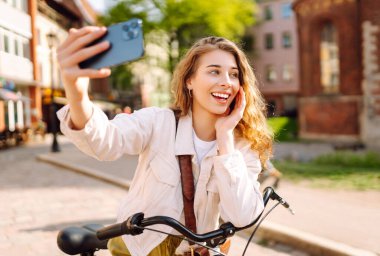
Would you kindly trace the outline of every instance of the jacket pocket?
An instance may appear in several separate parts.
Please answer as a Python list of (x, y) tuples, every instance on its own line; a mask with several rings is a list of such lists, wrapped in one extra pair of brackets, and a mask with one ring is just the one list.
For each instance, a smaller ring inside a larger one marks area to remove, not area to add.
[[(179, 168), (174, 164), (176, 163), (172, 163), (163, 156), (159, 155), (157, 155), (151, 160), (150, 165), (150, 167), (154, 176), (155, 176), (158, 181), (172, 186), (176, 186), (179, 184), (180, 180), (180, 172)], [(173, 159), (175, 159), (174, 156)]]

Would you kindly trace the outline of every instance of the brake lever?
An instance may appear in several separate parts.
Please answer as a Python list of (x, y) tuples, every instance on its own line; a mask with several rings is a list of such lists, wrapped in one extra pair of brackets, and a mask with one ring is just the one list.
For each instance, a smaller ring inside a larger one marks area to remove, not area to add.
[(143, 233), (143, 229), (140, 228), (141, 223), (144, 218), (144, 214), (140, 212), (133, 215), (127, 219), (126, 224), (127, 228), (129, 232), (126, 234), (129, 234), (133, 236), (135, 236)]
[(223, 231), (223, 235), (221, 237), (213, 238), (206, 242), (206, 245), (210, 247), (215, 247), (222, 244), (226, 241), (228, 237), (232, 237), (235, 233), (236, 232), (236, 228), (231, 222), (227, 222), (220, 225), (220, 229), (224, 230)]
[(281, 205), (289, 210), (292, 215), (296, 215), (295, 214), (294, 210), (291, 209), (289, 203), (287, 202), (281, 197), (273, 190), (270, 196), (270, 198), (279, 202), (280, 202)]

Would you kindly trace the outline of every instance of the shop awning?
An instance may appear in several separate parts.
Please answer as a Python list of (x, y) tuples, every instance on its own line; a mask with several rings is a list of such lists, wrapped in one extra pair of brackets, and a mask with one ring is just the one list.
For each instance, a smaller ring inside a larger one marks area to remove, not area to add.
[(0, 100), (7, 101), (20, 101), (18, 100), (26, 101), (30, 101), (30, 99), (26, 97), (21, 95), (21, 93), (16, 93), (12, 91), (6, 89), (0, 88)]

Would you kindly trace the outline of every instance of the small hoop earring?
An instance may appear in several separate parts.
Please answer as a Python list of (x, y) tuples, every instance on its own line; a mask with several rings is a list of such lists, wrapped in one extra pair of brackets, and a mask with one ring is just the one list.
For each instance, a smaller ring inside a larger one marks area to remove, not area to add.
[(192, 96), (192, 90), (188, 88), (188, 90), (190, 98), (192, 98), (193, 94)]

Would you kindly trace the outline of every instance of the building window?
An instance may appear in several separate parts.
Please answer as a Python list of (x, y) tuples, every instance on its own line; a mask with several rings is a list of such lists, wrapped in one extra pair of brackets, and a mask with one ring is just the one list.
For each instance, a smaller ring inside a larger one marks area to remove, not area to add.
[(292, 40), (291, 33), (289, 32), (283, 32), (282, 37), (282, 46), (285, 48), (291, 48), (292, 44)]
[(273, 65), (268, 65), (267, 64), (265, 73), (266, 75), (266, 81), (271, 82), (275, 82), (277, 79), (277, 75)]
[(17, 0), (11, 0), (11, 5), (16, 8), (18, 7), (17, 4)]
[(24, 39), (22, 45), (23, 43), (23, 57), (29, 59), (30, 59), (30, 44), (28, 39)]
[(242, 38), (243, 51), (244, 50), (246, 52), (253, 52), (255, 48), (255, 39), (253, 35), (247, 35)]
[(281, 5), (281, 14), (282, 18), (288, 18), (292, 17), (293, 13), (291, 5), (291, 3), (286, 3)]
[(28, 5), (28, 1), (26, 0), (21, 0), (21, 4), (20, 2), (21, 6), (21, 10), (25, 12), (26, 13), (30, 12), (29, 11)]
[(270, 6), (265, 6), (264, 9), (264, 20), (268, 21), (273, 19), (273, 14), (272, 10)]
[(40, 29), (37, 28), (36, 30), (37, 38), (36, 36), (37, 41), (37, 45), (41, 45), (42, 43), (41, 37), (41, 33)]
[(284, 65), (283, 68), (282, 76), (282, 80), (286, 82), (289, 82), (293, 80), (293, 69), (291, 65)]
[(18, 56), (22, 55), (20, 53), (19, 40), (18, 42), (17, 38), (15, 38), (14, 43), (14, 54)]
[(0, 51), (4, 51), (4, 41), (3, 36), (4, 38), (3, 32), (0, 27)]
[(5, 34), (3, 35), (3, 39), (4, 45), (3, 43), (4, 47), (4, 51), (8, 53), (10, 53), (10, 39), (9, 35)]
[(44, 80), (44, 71), (42, 63), (39, 62), (38, 65), (40, 80), (42, 83)]
[(28, 13), (28, 0), (1, 0), (4, 2), (12, 6), (13, 7), (23, 11), (23, 12)]
[(338, 92), (339, 80), (340, 73), (339, 64), (339, 55), (338, 36), (336, 27), (330, 22), (324, 24), (322, 28), (321, 34), (320, 51), (320, 57), (321, 79), (321, 84), (325, 93), (333, 93)]
[(265, 34), (265, 48), (269, 50), (269, 49), (273, 49), (274, 48), (274, 44), (273, 40), (274, 41), (273, 35), (272, 33), (269, 33)]

